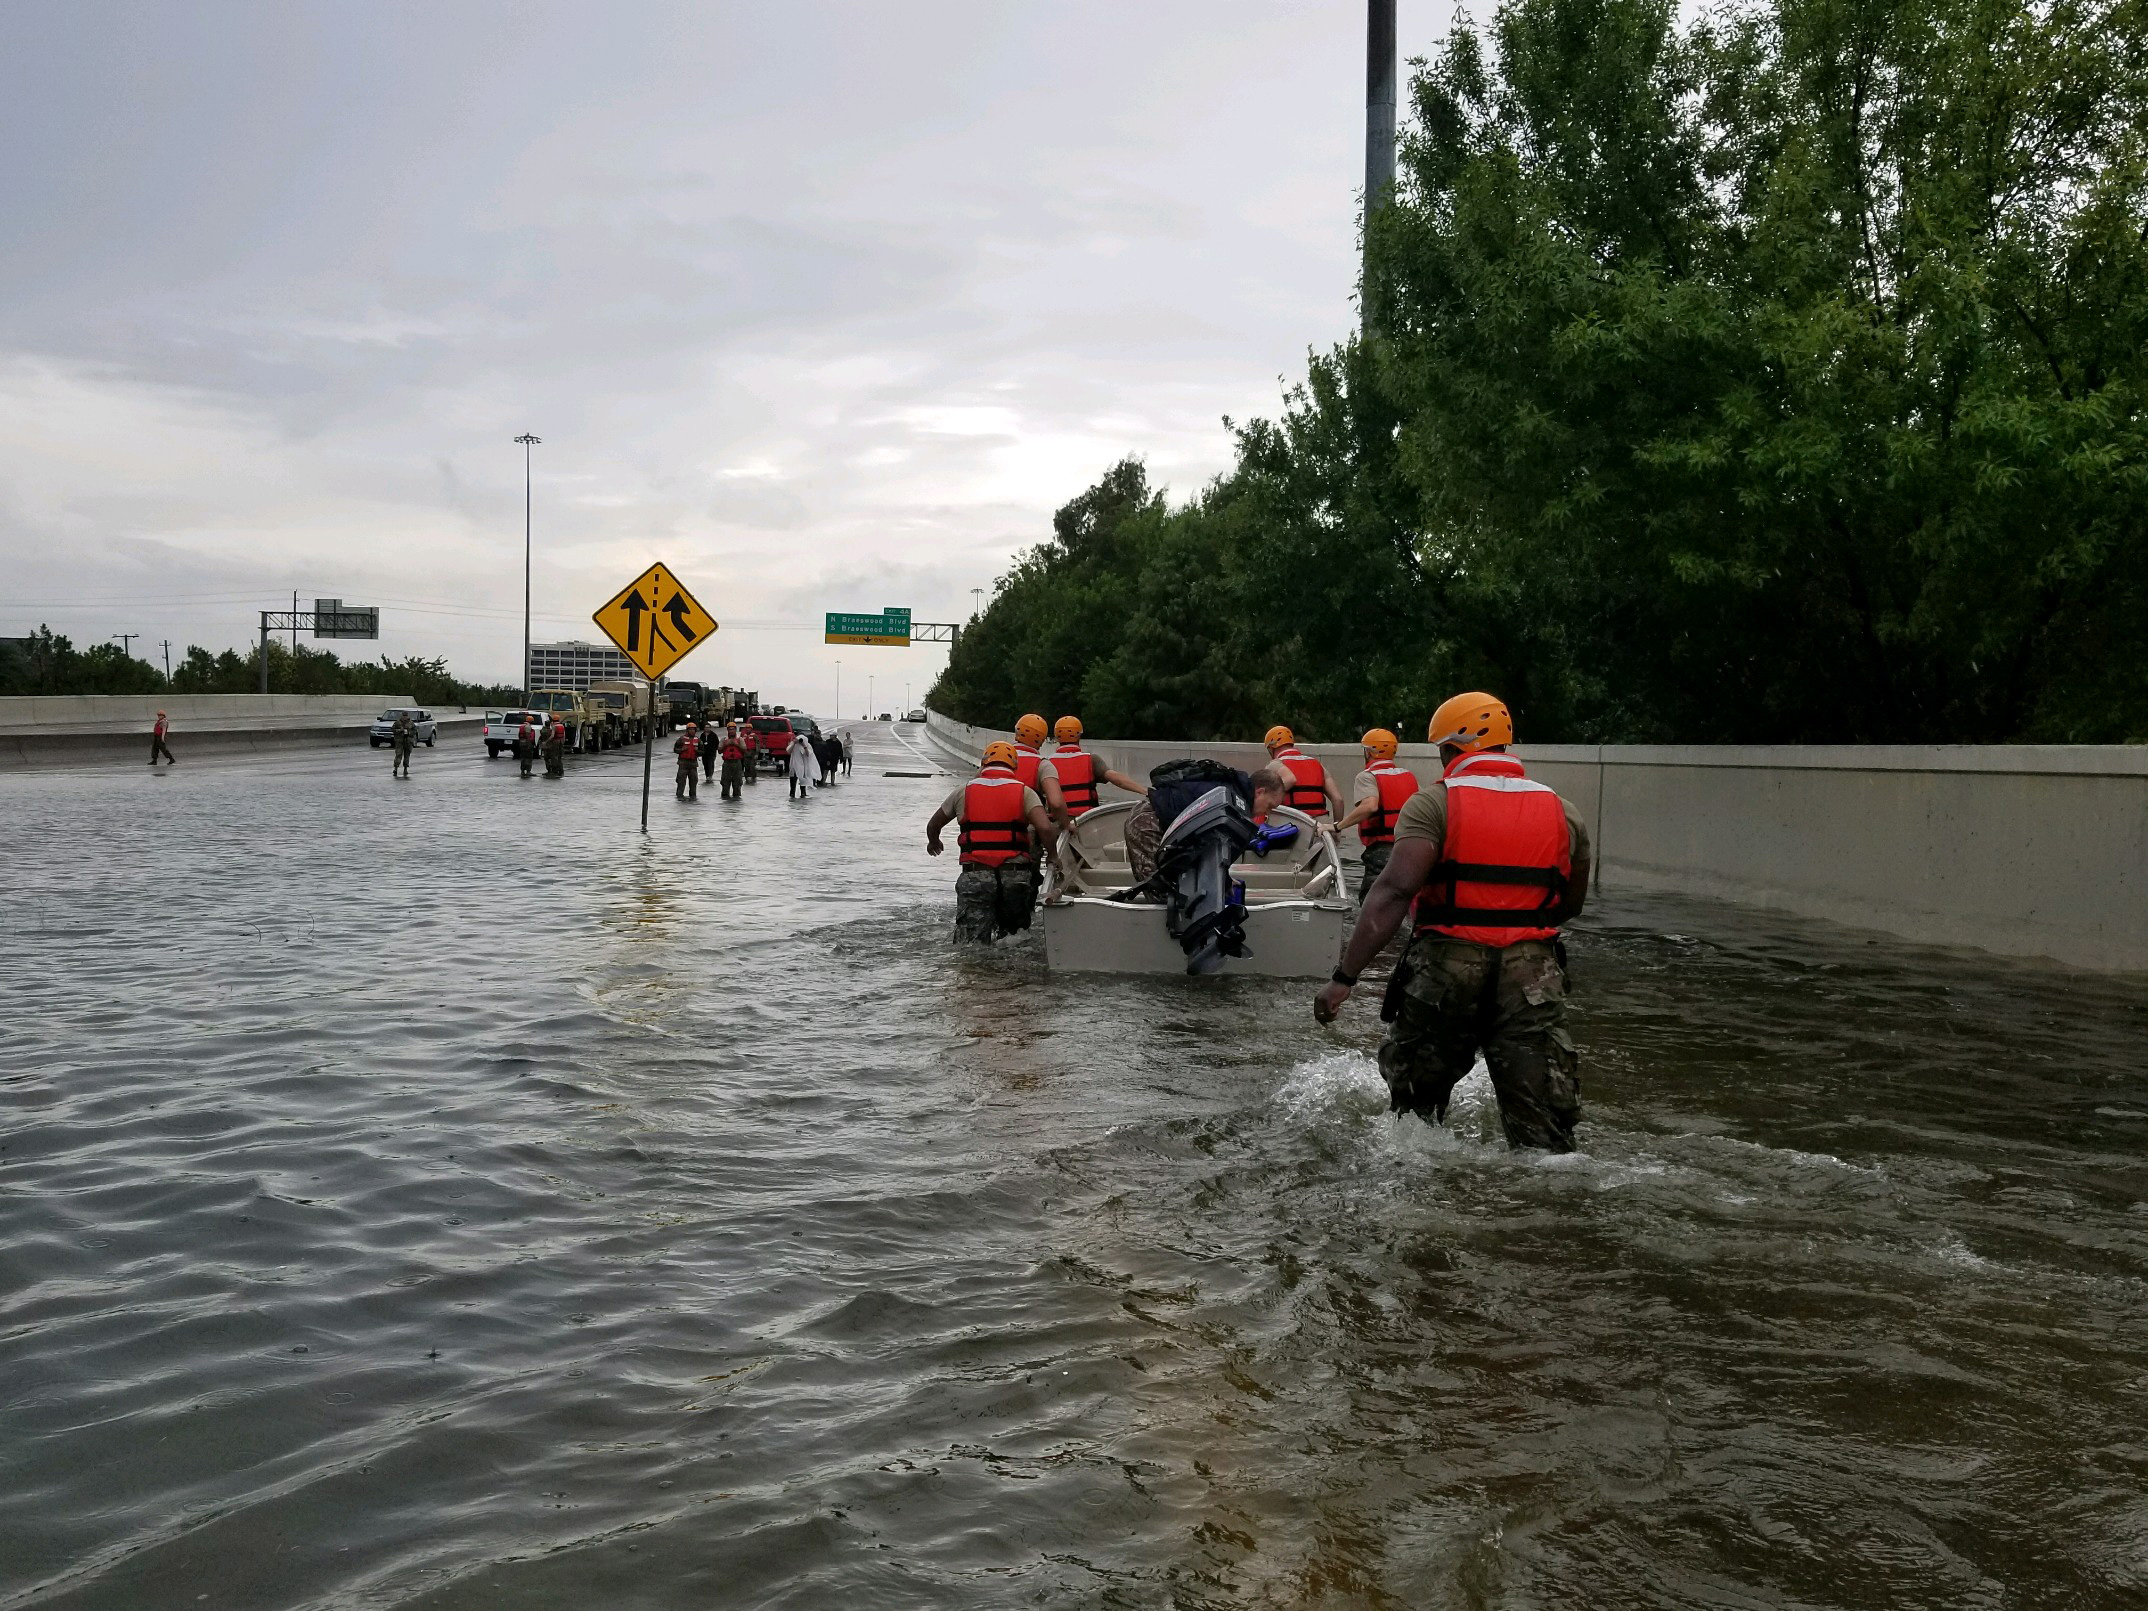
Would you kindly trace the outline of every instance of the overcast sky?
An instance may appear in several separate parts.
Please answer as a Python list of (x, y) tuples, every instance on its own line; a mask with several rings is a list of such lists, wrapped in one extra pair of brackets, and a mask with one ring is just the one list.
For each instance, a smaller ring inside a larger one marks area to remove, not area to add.
[[(1182, 499), (1228, 462), (1222, 417), (1274, 412), (1281, 380), (1349, 328), (1362, 152), (1363, 0), (818, 3), (168, 3), (14, 0), (0, 20), (0, 634), (48, 623), (85, 644), (124, 630), (217, 648), (249, 642), (258, 608), (327, 594), (382, 606), (384, 651), (440, 653), (465, 677), (519, 677), (523, 431), (535, 431), (535, 635), (594, 638), (589, 612), (654, 558), (668, 562), (725, 626), (677, 672), (826, 710), (842, 656), (845, 712), (862, 712), (868, 670), (887, 708), (905, 680), (920, 700), (945, 652), (821, 646), (820, 612), (909, 604), (919, 619), (958, 619), (1067, 498), (1129, 452)], [(1445, 0), (1404, 0), (1402, 54), (1422, 54), (1448, 23)]]

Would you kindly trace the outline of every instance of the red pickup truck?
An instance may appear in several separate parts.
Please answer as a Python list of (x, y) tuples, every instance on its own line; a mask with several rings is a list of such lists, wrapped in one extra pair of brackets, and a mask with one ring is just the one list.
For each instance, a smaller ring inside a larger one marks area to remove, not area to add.
[(783, 771), (787, 763), (787, 751), (793, 735), (793, 728), (789, 718), (781, 716), (756, 716), (749, 718), (748, 725), (757, 738), (757, 749), (750, 761), (766, 770)]

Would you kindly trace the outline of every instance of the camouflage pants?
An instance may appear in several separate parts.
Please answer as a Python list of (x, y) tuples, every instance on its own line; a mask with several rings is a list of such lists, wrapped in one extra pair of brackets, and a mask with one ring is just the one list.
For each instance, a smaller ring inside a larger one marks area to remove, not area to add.
[(1001, 935), (1027, 930), (1031, 925), (1038, 892), (1037, 869), (1033, 863), (1019, 859), (996, 868), (973, 864), (965, 865), (957, 878), (955, 937), (960, 941), (988, 944)]
[(1379, 1062), (1395, 1112), (1411, 1111), (1431, 1122), (1443, 1121), (1453, 1087), (1469, 1072), (1480, 1049), (1489, 1068), (1508, 1144), (1572, 1152), (1579, 1111), (1578, 1056), (1564, 1025), (1566, 977), (1550, 942), (1525, 942), (1502, 948), (1473, 945), (1430, 934), (1412, 937), (1401, 966), (1406, 971), (1397, 1015), (1379, 1052)]
[(1385, 842), (1361, 846), (1361, 872), (1358, 890), (1358, 899), (1361, 906), (1370, 889), (1385, 868), (1391, 856), (1393, 848), (1392, 842)]

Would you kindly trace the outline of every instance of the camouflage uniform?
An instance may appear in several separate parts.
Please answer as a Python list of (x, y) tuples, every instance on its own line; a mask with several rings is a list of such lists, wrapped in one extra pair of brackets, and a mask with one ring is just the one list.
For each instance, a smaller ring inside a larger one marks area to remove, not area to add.
[(1370, 889), (1384, 870), (1392, 854), (1393, 845), (1391, 841), (1361, 845), (1361, 873), (1358, 888), (1358, 899), (1361, 905)]
[(1411, 1111), (1431, 1122), (1443, 1121), (1453, 1087), (1469, 1072), (1480, 1049), (1486, 1058), (1508, 1144), (1570, 1153), (1579, 1112), (1578, 1056), (1564, 1025), (1567, 979), (1554, 942), (1523, 942), (1500, 948), (1471, 944), (1429, 931), (1412, 937), (1389, 992), (1398, 1007), (1378, 1057), (1395, 1112)]
[(398, 775), (408, 776), (415, 740), (414, 728), (408, 718), (399, 718), (392, 728), (392, 742), (394, 758), (390, 776)]
[(1029, 929), (1038, 896), (1038, 873), (1034, 862), (1019, 857), (996, 868), (972, 863), (963, 866), (956, 882), (955, 937), (961, 941), (988, 944), (1000, 936)]

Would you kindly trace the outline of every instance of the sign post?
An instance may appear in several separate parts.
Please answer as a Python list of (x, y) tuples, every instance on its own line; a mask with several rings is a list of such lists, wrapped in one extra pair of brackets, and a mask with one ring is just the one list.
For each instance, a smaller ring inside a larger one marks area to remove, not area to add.
[(653, 565), (595, 613), (592, 619), (651, 682), (650, 716), (644, 727), (644, 771), (640, 829), (646, 834), (653, 763), (656, 679), (718, 629), (718, 624), (661, 563)]

